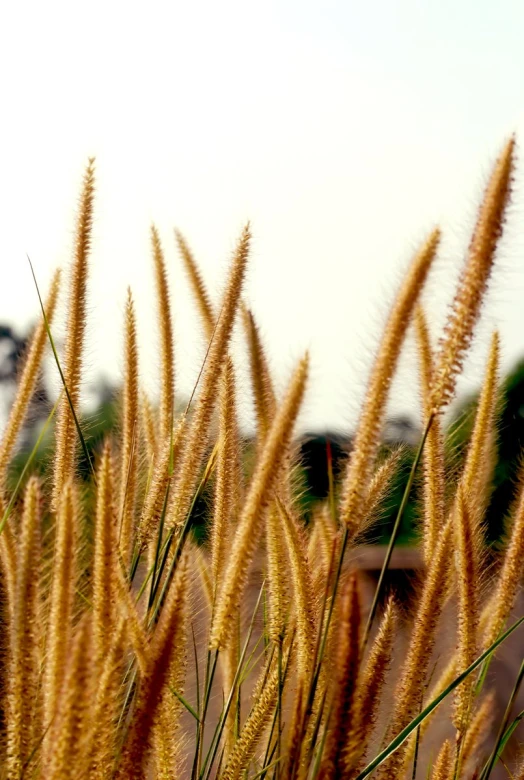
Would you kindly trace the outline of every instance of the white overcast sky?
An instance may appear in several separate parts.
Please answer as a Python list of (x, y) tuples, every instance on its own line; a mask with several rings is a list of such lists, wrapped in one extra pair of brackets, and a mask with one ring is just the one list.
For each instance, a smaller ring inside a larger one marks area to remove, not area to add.
[[(176, 321), (178, 384), (181, 394), (189, 390), (205, 348), (172, 238), (175, 225), (185, 233), (216, 299), (240, 228), (250, 218), (255, 239), (246, 295), (258, 319), (280, 388), (305, 348), (311, 350), (312, 378), (302, 425), (311, 428), (344, 428), (354, 421), (381, 325), (398, 280), (415, 247), (435, 224), (441, 224), (446, 238), (426, 299), (434, 333), (438, 331), (465, 249), (486, 176), (503, 142), (513, 130), (524, 147), (524, 4), (519, 0), (378, 0), (367, 2), (326, 0), (147, 2), (26, 2), (18, 0), (2, 7), (0, 31), (1, 166), (0, 171), (0, 319), (23, 329), (39, 314), (25, 254), (29, 252), (44, 290), (55, 266), (69, 263), (76, 197), (88, 155), (97, 157), (96, 217), (91, 276), (87, 378), (105, 374), (116, 380), (121, 369), (121, 327), (126, 285), (132, 285), (138, 308), (144, 384), (153, 392), (157, 364), (155, 317), (149, 238), (151, 220), (158, 225), (169, 264)], [(468, 371), (471, 388), (478, 380), (491, 328), (501, 329), (505, 368), (524, 353), (524, 163), (522, 159), (497, 274)], [(409, 345), (392, 402), (392, 411), (415, 411), (415, 357)], [(241, 394), (247, 394), (247, 381), (241, 376)]]

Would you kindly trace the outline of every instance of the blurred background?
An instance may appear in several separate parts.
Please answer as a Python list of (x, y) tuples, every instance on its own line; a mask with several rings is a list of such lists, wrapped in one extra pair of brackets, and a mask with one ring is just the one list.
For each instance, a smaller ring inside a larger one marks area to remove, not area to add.
[[(143, 384), (155, 398), (158, 364), (156, 318), (149, 235), (152, 220), (159, 229), (169, 266), (176, 333), (177, 388), (180, 402), (190, 394), (205, 352), (205, 342), (175, 246), (173, 228), (180, 228), (191, 246), (214, 299), (218, 301), (231, 252), (243, 224), (250, 218), (255, 239), (245, 297), (257, 317), (278, 388), (282, 388), (305, 348), (311, 351), (312, 377), (301, 422), (306, 502), (326, 493), (326, 441), (331, 443), (334, 470), (349, 444), (379, 335), (398, 282), (416, 246), (436, 223), (441, 225), (445, 239), (424, 300), (434, 335), (442, 327), (489, 169), (508, 134), (524, 138), (524, 6), (520, 1), (378, 0), (364, 4), (346, 0), (281, 0), (277, 2), (68, 2), (21, 2), (3, 8), (0, 35), (2, 126), (0, 265), (0, 374), (4, 415), (12, 396), (18, 358), (39, 308), (26, 256), (30, 255), (41, 287), (46, 290), (53, 268), (69, 264), (77, 195), (88, 155), (97, 158), (97, 199), (91, 269), (84, 411), (89, 416), (92, 447), (114, 421), (114, 399), (120, 383), (123, 310), (127, 284), (131, 284), (137, 303)], [(489, 538), (496, 538), (511, 494), (524, 419), (524, 290), (523, 171), (520, 165), (497, 269), (449, 424), (457, 428), (455, 451), (460, 454), (468, 427), (461, 422), (474, 405), (492, 329), (501, 330), (506, 397)], [(385, 447), (404, 442), (407, 470), (420, 424), (415, 350), (409, 340), (391, 397)], [(54, 364), (48, 363), (22, 447), (29, 447), (59, 388)], [(240, 418), (248, 441), (253, 423), (243, 341), (240, 331), (234, 344), (240, 379)], [(388, 536), (389, 514), (375, 534), (378, 541)], [(58, 344), (63, 337), (63, 316), (54, 328)], [(410, 539), (410, 511), (402, 537)]]

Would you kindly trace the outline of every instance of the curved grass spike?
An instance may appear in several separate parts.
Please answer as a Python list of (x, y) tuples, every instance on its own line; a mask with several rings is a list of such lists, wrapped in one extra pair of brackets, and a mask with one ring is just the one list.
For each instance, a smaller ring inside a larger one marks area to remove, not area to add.
[(341, 523), (347, 527), (350, 541), (359, 532), (362, 520), (362, 513), (366, 495), (380, 441), (380, 434), (389, 390), (405, 335), (415, 307), (436, 253), (440, 237), (440, 230), (434, 230), (416, 255), (394, 302), (373, 367), (356, 432), (353, 439), (353, 447), (342, 483), (340, 506)]
[[(42, 692), (43, 696), (43, 720), (44, 728), (48, 727), (55, 715), (63, 672), (71, 645), (73, 607), (77, 575), (75, 561), (80, 512), (78, 491), (70, 479), (65, 485), (60, 498), (55, 527), (55, 546), (53, 560), (49, 616), (46, 632), (46, 656), (43, 674)], [(44, 757), (50, 748), (49, 739), (44, 740)]]
[(242, 308), (243, 320), (248, 344), (251, 376), (256, 411), (258, 435), (257, 439), (262, 443), (267, 435), (269, 423), (275, 413), (276, 405), (276, 400), (266, 356), (262, 344), (259, 331), (252, 313), (244, 304)]
[[(27, 255), (40, 304), (45, 325), (51, 348), (60, 377), (65, 395), (73, 418), (74, 423), (84, 456), (94, 477), (94, 472), (92, 463), (78, 419), (66, 382), (50, 328), (46, 313), (32, 264), (28, 255)], [(62, 391), (58, 397), (56, 405), (58, 409), (62, 403)], [(53, 416), (55, 411), (53, 408)]]
[(449, 779), (452, 766), (452, 745), (450, 740), (445, 740), (437, 756), (431, 775), (431, 780), (447, 780)]
[(155, 460), (148, 491), (143, 504), (140, 519), (138, 525), (135, 557), (146, 548), (157, 529), (163, 506), (166, 502), (166, 492), (171, 489), (174, 463), (178, 462), (183, 444), (183, 439), (187, 425), (187, 417), (183, 414), (179, 419), (175, 429), (164, 443)]
[(221, 379), (219, 406), (219, 426), (218, 447), (215, 474), (215, 496), (210, 534), (211, 550), (211, 568), (213, 591), (215, 595), (223, 572), (231, 533), (231, 522), (237, 515), (239, 500), (239, 481), (241, 477), (238, 465), (240, 455), (239, 450), (238, 429), (236, 417), (235, 384), (234, 368), (231, 359), (227, 358)]
[(7, 679), (7, 772), (9, 777), (18, 778), (22, 776), (22, 769), (29, 757), (36, 735), (35, 713), (38, 699), (38, 670), (40, 663), (39, 650), (40, 632), (38, 615), (40, 592), (39, 582), (41, 554), (41, 538), (42, 500), (38, 477), (30, 477), (26, 487), (16, 570), (15, 597), (12, 622), (9, 628), (9, 655)]
[(285, 539), (285, 547), (289, 561), (290, 575), (294, 596), (295, 650), (297, 661), (297, 674), (300, 681), (308, 679), (312, 671), (312, 661), (314, 650), (314, 644), (317, 627), (315, 617), (315, 603), (309, 563), (306, 552), (307, 546), (303, 529), (293, 512), (287, 510), (282, 501), (276, 496), (276, 502)]
[(512, 177), (515, 163), (515, 140), (513, 136), (507, 143), (494, 167), (486, 188), (469, 248), (466, 260), (453, 301), (436, 362), (430, 406), (437, 411), (443, 409), (454, 397), (457, 376), (461, 373), (464, 358), (471, 342), (474, 328), (478, 319), (495, 258), (495, 252), (502, 233), (506, 210), (511, 196)]
[(62, 393), (60, 393), (52, 409), (42, 427), (34, 445), (26, 461), (12, 493), (8, 504), (3, 513), (2, 519), (0, 522), (0, 536), (5, 532), (6, 524), (12, 512), (22, 486), (25, 482), (25, 478), (32, 464), (38, 450), (44, 439), (50, 424), (61, 400)]
[(150, 228), (158, 303), (158, 311), (161, 347), (161, 378), (159, 437), (161, 441), (166, 441), (169, 437), (173, 422), (175, 382), (173, 329), (169, 290), (164, 255), (157, 228), (153, 224)]
[(206, 338), (211, 339), (215, 323), (215, 317), (210, 299), (204, 282), (188, 243), (180, 231), (175, 229), (175, 238), (197, 303), (202, 322), (204, 326)]
[(284, 400), (277, 412), (266, 440), (263, 451), (257, 463), (238, 523), (217, 601), (210, 637), (210, 649), (217, 649), (226, 645), (238, 610), (246, 581), (247, 573), (261, 530), (260, 516), (267, 506), (284, 455), (290, 442), (293, 428), (304, 394), (308, 372), (308, 356), (299, 363)]
[[(471, 664), (477, 653), (477, 631), (479, 604), (479, 581), (480, 577), (479, 564), (479, 540), (475, 535), (470, 516), (468, 503), (465, 498), (463, 489), (459, 484), (458, 495), (454, 512), (455, 536), (455, 559), (458, 596), (458, 629), (457, 668), (460, 672)], [(455, 691), (455, 702), (454, 723), (461, 741), (468, 727), (473, 697), (474, 679), (470, 677)]]
[(346, 742), (344, 748), (344, 772), (349, 776), (361, 768), (363, 758), (375, 725), (380, 702), (380, 696), (386, 682), (386, 676), (390, 666), (396, 628), (398, 624), (397, 608), (390, 597), (375, 639), (372, 645), (367, 659), (360, 675), (356, 695), (355, 712), (352, 724), (346, 736)]
[[(444, 445), (439, 418), (434, 418), (427, 436), (423, 454), (423, 473), (424, 477), (423, 488), (424, 505), (423, 514), (423, 543), (424, 559), (427, 564), (434, 549), (439, 528), (443, 525), (445, 515), (445, 460)], [(420, 371), (422, 402), (424, 422), (431, 417), (432, 412), (431, 401), (432, 384), (434, 371), (434, 363), (427, 322), (422, 308), (419, 304), (415, 312), (415, 321)]]
[(348, 737), (355, 725), (356, 705), (356, 694), (358, 685), (361, 648), (361, 608), (358, 590), (357, 575), (352, 573), (342, 594), (339, 607), (339, 624), (337, 630), (337, 638), (331, 708), (331, 713), (326, 726), (328, 731), (319, 776), (320, 780), (335, 780), (344, 775), (345, 766), (350, 756), (347, 743)]
[(166, 687), (173, 657), (179, 643), (183, 641), (182, 635), (184, 606), (187, 595), (187, 568), (183, 559), (176, 572), (172, 586), (169, 591), (165, 606), (154, 634), (154, 638), (147, 657), (147, 667), (141, 678), (136, 707), (132, 712), (128, 735), (124, 743), (114, 780), (143, 780), (145, 759), (152, 746), (153, 727), (163, 696), (170, 694)]
[(251, 234), (248, 224), (243, 230), (236, 249), (225, 292), (221, 309), (207, 355), (202, 373), (200, 395), (197, 399), (189, 425), (174, 486), (173, 497), (173, 509), (166, 525), (168, 529), (181, 527), (184, 523), (194, 495), (207, 447), (211, 421), (216, 401), (217, 391), (222, 370), (227, 352), (247, 266)]
[(157, 451), (157, 437), (155, 417), (150, 401), (146, 393), (142, 390), (141, 397), (141, 423), (145, 440), (148, 461), (151, 466), (154, 462)]
[[(216, 444), (210, 456), (199, 484), (195, 493), (183, 524), (180, 528), (171, 528), (167, 534), (162, 551), (162, 558), (158, 567), (158, 571), (152, 596), (155, 600), (148, 623), (149, 629), (155, 624), (165, 601), (166, 595), (171, 585), (172, 580), (182, 553), (184, 551), (192, 521), (193, 511), (206, 486), (213, 471), (216, 458)], [(171, 549), (173, 542), (177, 542), (173, 553)], [(140, 590), (140, 596), (145, 588), (143, 583)], [(156, 596), (162, 584), (160, 595)], [(147, 583), (147, 576), (144, 582)], [(151, 574), (154, 569), (150, 569)]]
[(83, 617), (78, 627), (63, 669), (60, 676), (62, 684), (57, 703), (57, 709), (49, 734), (49, 749), (44, 756), (42, 775), (50, 780), (67, 780), (80, 757), (82, 738), (89, 722), (90, 696), (93, 679), (91, 672), (90, 615), (88, 614)]
[[(19, 433), (26, 415), (32, 397), (35, 390), (41, 367), (41, 363), (47, 339), (46, 322), (42, 319), (37, 325), (31, 338), (20, 377), (18, 383), (16, 395), (3, 433), (0, 445), (0, 470), (1, 480), (5, 485), (6, 471)], [(48, 324), (52, 323), (54, 317), (60, 286), (60, 268), (53, 275), (45, 306)]]
[[(268, 512), (265, 526), (266, 548), (267, 554), (269, 637), (271, 641), (281, 644), (284, 633), (285, 624), (289, 603), (290, 578), (285, 564), (286, 552), (282, 543), (282, 535), (280, 531), (279, 510), (277, 506), (272, 504)], [(276, 398), (265, 353), (253, 315), (244, 303), (242, 307), (243, 323), (247, 338), (251, 380), (254, 398), (257, 426), (257, 440), (256, 444), (257, 458), (261, 454), (276, 408)], [(286, 453), (281, 471), (281, 498), (291, 510), (291, 494), (290, 485), (292, 474), (290, 453)], [(298, 655), (303, 661), (309, 653), (304, 654), (306, 646), (298, 640), (301, 647)]]
[(466, 497), (470, 504), (470, 511), (477, 509), (475, 520), (478, 527), (481, 522), (484, 509), (489, 497), (489, 488), (491, 481), (492, 448), (496, 435), (496, 425), (498, 408), (498, 378), (500, 358), (500, 337), (496, 331), (492, 337), (488, 361), (476, 412), (474, 426), (467, 452), (466, 460), (461, 481), (464, 487)]
[(469, 726), (464, 738), (461, 759), (463, 768), (467, 770), (470, 760), (472, 765), (485, 745), (490, 734), (495, 713), (495, 696), (493, 691), (485, 695), (475, 711), (472, 715)]
[(288, 578), (286, 568), (286, 563), (281, 538), (281, 523), (277, 509), (272, 505), (268, 511), (265, 525), (266, 533), (266, 562), (268, 589), (267, 612), (267, 634), (270, 641), (280, 645), (284, 636), (286, 620), (289, 607)]
[(48, 416), (26, 461), (12, 493), (8, 504), (3, 513), (0, 523), (0, 559), (4, 581), (5, 593), (7, 600), (7, 611), (11, 619), (13, 619), (16, 600), (15, 588), (16, 570), (16, 553), (14, 537), (8, 522), (18, 497), (21, 488), (25, 483), (27, 474), (44, 438), (61, 399), (62, 392), (57, 399), (53, 408)]
[(106, 440), (99, 463), (96, 496), (96, 512), (94, 536), (93, 573), (93, 590), (92, 595), (93, 621), (94, 669), (101, 669), (110, 645), (110, 639), (115, 626), (115, 609), (116, 595), (115, 572), (118, 565), (116, 554), (116, 512), (114, 504), (115, 490), (110, 440)]
[(136, 322), (133, 299), (130, 288), (128, 288), (125, 315), (125, 367), (122, 412), (122, 437), (120, 457), (120, 491), (119, 502), (120, 528), (120, 547), (125, 563), (129, 565), (132, 548), (138, 481), (138, 467), (139, 463), (138, 450), (139, 391), (138, 380), (138, 354), (136, 334)]
[(500, 633), (509, 617), (514, 604), (521, 579), (522, 571), (522, 562), (524, 554), (524, 462), (520, 469), (516, 502), (513, 510), (508, 540), (506, 544), (502, 565), (495, 582), (495, 589), (484, 609), (481, 616), (481, 626), (483, 626), (483, 646), (485, 647), (493, 643)]
[(402, 461), (402, 457), (405, 451), (404, 445), (400, 445), (387, 456), (384, 460), (376, 469), (370, 481), (362, 515), (363, 518), (360, 531), (363, 534), (380, 516), (381, 511), (385, 502), (398, 468)]
[(179, 721), (183, 705), (194, 717), (195, 713), (188, 707), (181, 694), (184, 690), (184, 684), (186, 673), (186, 648), (188, 633), (188, 597), (182, 601), (174, 651), (171, 659), (166, 678), (166, 685), (159, 706), (158, 715), (153, 730), (153, 743), (157, 773), (156, 780), (169, 780), (182, 774), (182, 752), (181, 747), (184, 740), (184, 735), (180, 730), (180, 725)]
[(67, 399), (63, 398), (58, 410), (55, 437), (56, 444), (53, 479), (52, 507), (56, 511), (61, 493), (64, 489), (66, 482), (74, 476), (76, 445), (75, 427), (79, 430), (76, 411), (79, 407), (83, 348), (86, 323), (86, 294), (88, 270), (88, 259), (90, 251), (93, 216), (94, 184), (94, 158), (90, 158), (85, 175), (80, 201), (75, 241), (73, 264), (71, 270), (67, 327), (67, 335), (65, 349), (65, 368), (63, 374), (63, 382), (66, 389)]
[(86, 731), (82, 738), (78, 766), (80, 773), (92, 780), (103, 780), (110, 775), (116, 751), (117, 732), (115, 728), (115, 724), (121, 697), (121, 687), (123, 672), (123, 662), (126, 646), (126, 619), (120, 618), (111, 641), (110, 649), (104, 661), (97, 687)]
[[(472, 434), (463, 471), (452, 510), (455, 516), (455, 550), (458, 593), (458, 641), (457, 660), (459, 669), (468, 667), (475, 656), (479, 642), (478, 629), (482, 578), (483, 548), (484, 542), (481, 524), (489, 495), (488, 488), (491, 481), (492, 450), (496, 432), (497, 388), (499, 357), (499, 338), (496, 332), (492, 340), (485, 378), (479, 400)], [(470, 677), (455, 693), (455, 710), (454, 721), (461, 743), (467, 727), (472, 703), (474, 682)]]

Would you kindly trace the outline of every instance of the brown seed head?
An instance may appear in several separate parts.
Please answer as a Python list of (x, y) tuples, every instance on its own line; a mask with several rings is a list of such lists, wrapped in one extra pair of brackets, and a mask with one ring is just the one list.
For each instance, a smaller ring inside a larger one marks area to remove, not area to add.
[(440, 230), (434, 230), (415, 257), (398, 294), (390, 314), (373, 368), (356, 433), (353, 442), (353, 448), (342, 484), (340, 514), (342, 523), (347, 525), (352, 538), (360, 529), (365, 499), (378, 448), (385, 406), (401, 347), (414, 309), (436, 253), (440, 237)]
[(474, 328), (478, 319), (495, 258), (495, 251), (502, 233), (506, 210), (511, 196), (512, 175), (515, 163), (515, 140), (513, 136), (507, 143), (495, 165), (484, 194), (465, 264), (453, 302), (437, 360), (430, 405), (436, 410), (442, 410), (452, 399), (455, 392), (456, 380), (462, 369), (463, 361), (472, 339)]
[(59, 405), (55, 438), (56, 443), (53, 482), (52, 507), (57, 510), (60, 494), (64, 489), (66, 481), (74, 477), (75, 465), (75, 454), (78, 443), (78, 437), (70, 404), (71, 403), (78, 417), (83, 350), (86, 322), (86, 301), (88, 270), (88, 258), (90, 253), (93, 218), (94, 186), (94, 159), (90, 159), (84, 178), (78, 216), (73, 263), (71, 271), (64, 372), (65, 383), (68, 389), (70, 400), (64, 395)]

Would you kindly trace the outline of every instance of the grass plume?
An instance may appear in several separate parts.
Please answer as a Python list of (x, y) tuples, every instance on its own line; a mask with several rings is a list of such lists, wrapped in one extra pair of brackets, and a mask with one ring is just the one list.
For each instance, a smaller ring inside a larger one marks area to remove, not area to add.
[(53, 482), (52, 504), (54, 509), (58, 508), (59, 496), (64, 489), (67, 481), (75, 477), (75, 455), (77, 447), (77, 436), (72, 408), (77, 412), (79, 406), (83, 348), (86, 328), (86, 306), (88, 267), (93, 219), (95, 176), (94, 159), (90, 159), (85, 173), (79, 206), (74, 248), (74, 255), (70, 279), (69, 304), (65, 353), (64, 381), (70, 398), (63, 397), (58, 408), (55, 439), (56, 443)]
[(358, 532), (361, 526), (363, 500), (369, 484), (380, 439), (381, 426), (385, 411), (385, 405), (401, 347), (414, 309), (436, 253), (440, 237), (440, 231), (434, 230), (416, 255), (398, 294), (385, 327), (384, 334), (371, 374), (362, 410), (353, 442), (353, 447), (342, 484), (340, 511), (340, 520), (348, 527), (351, 538)]
[(158, 305), (158, 315), (161, 346), (161, 380), (160, 407), (159, 418), (160, 438), (163, 442), (168, 439), (173, 422), (174, 407), (175, 379), (173, 329), (167, 273), (164, 255), (157, 227), (151, 225), (151, 238), (155, 275)]
[(515, 164), (515, 140), (513, 136), (507, 143), (495, 165), (487, 185), (479, 211), (477, 221), (470, 244), (467, 258), (462, 272), (446, 326), (436, 363), (430, 406), (436, 410), (441, 409), (452, 400), (455, 391), (456, 379), (462, 368), (464, 357), (470, 344), (491, 273), (495, 257), (495, 252), (502, 233), (506, 211), (511, 195), (512, 177)]

